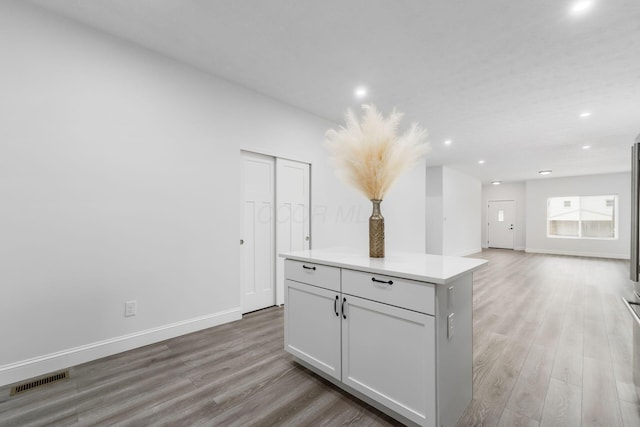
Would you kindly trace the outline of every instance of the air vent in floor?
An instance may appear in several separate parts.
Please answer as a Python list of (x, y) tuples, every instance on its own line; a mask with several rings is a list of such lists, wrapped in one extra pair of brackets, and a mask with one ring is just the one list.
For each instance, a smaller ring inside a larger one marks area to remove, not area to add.
[(64, 370), (42, 377), (15, 385), (11, 389), (10, 395), (12, 396), (46, 385), (65, 380), (70, 376), (68, 370)]

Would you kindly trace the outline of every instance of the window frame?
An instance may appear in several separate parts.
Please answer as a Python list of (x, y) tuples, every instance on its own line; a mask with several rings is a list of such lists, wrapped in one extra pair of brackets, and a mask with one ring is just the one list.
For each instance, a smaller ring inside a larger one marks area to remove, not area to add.
[[(587, 240), (604, 240), (611, 241), (619, 239), (619, 194), (610, 194), (595, 194), (583, 195), (561, 196), (553, 196), (547, 197), (546, 218), (546, 237), (553, 239)], [(614, 227), (613, 231), (614, 235), (613, 237), (586, 237), (582, 236), (582, 199), (588, 197), (602, 197), (613, 198), (613, 215)], [(549, 209), (551, 199), (562, 199), (564, 198), (578, 198), (578, 208), (579, 213), (578, 220), (578, 236), (563, 236), (550, 234), (550, 228)]]

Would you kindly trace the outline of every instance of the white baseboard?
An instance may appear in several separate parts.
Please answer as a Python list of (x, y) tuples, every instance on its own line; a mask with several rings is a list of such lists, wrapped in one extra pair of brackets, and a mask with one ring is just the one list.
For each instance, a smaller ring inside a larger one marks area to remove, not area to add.
[(228, 310), (178, 322), (81, 346), (5, 365), (0, 367), (0, 386), (10, 384), (30, 378), (91, 361), (118, 353), (215, 326), (243, 318), (240, 307)]
[(483, 248), (479, 247), (472, 250), (464, 251), (460, 253), (456, 254), (456, 256), (460, 256), (462, 257), (474, 254), (479, 253), (483, 250), (481, 249)]
[[(512, 250), (519, 251), (525, 251), (526, 248), (523, 246), (517, 246)], [(483, 244), (482, 249), (489, 249), (489, 247)]]
[(545, 249), (527, 248), (524, 250), (528, 253), (538, 253), (543, 254), (564, 255), (574, 256), (591, 257), (600, 258), (621, 259), (630, 259), (629, 255), (624, 254), (608, 253), (585, 252), (573, 251), (551, 250)]

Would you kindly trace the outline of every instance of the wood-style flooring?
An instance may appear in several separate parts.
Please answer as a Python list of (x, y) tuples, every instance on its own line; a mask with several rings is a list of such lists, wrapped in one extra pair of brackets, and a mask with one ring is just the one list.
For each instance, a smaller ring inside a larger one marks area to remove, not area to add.
[[(632, 321), (621, 300), (622, 296), (630, 297), (631, 287), (628, 278), (628, 261), (530, 254), (499, 250), (487, 250), (474, 256), (490, 260), (489, 265), (474, 274), (474, 398), (457, 426), (640, 426), (640, 405), (632, 384)], [(381, 426), (398, 425), (392, 419), (343, 392), (295, 363), (283, 350), (283, 308), (272, 308), (246, 315), (242, 320), (123, 353), (71, 368), (69, 380), (10, 398), (8, 386), (0, 388), (0, 426), (357, 426)]]

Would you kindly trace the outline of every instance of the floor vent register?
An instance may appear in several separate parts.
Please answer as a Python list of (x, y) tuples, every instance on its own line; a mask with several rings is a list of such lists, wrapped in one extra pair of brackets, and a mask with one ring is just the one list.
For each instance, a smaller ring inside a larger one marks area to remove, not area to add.
[(57, 372), (41, 377), (18, 384), (12, 387), (10, 394), (12, 396), (20, 394), (43, 386), (62, 381), (66, 380), (69, 376), (69, 371), (67, 370)]

